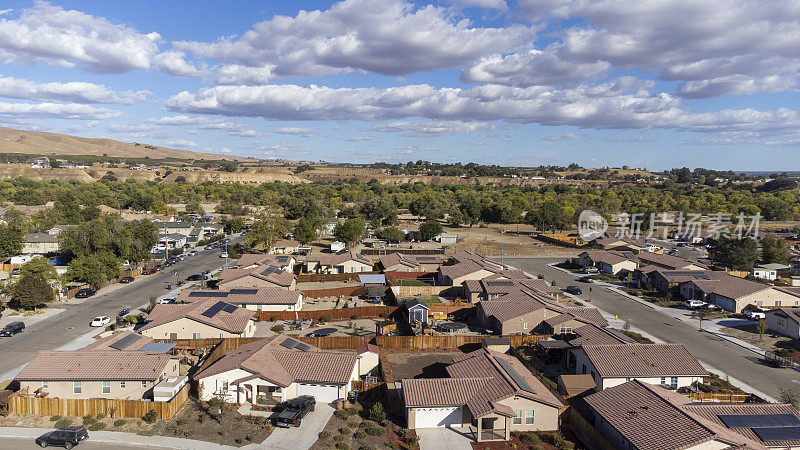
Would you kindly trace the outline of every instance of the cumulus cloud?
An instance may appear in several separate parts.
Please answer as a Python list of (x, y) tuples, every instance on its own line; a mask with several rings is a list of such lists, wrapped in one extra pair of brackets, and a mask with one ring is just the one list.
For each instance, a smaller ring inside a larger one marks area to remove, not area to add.
[(219, 61), (254, 68), (261, 68), (255, 79), (262, 81), (268, 76), (311, 76), (360, 70), (389, 75), (398, 75), (455, 67), (487, 54), (510, 49), (532, 38), (533, 28), (517, 24), (504, 28), (484, 28), (472, 26), (469, 20), (456, 18), (446, 8), (430, 5), (419, 8), (406, 1), (390, 0), (345, 0), (334, 4), (326, 11), (300, 11), (295, 17), (279, 16), (256, 24), (241, 37), (226, 37), (214, 42), (179, 41), (173, 43), (174, 48)]
[(165, 143), (164, 146), (168, 147), (179, 148), (193, 148), (199, 145), (191, 140), (181, 139), (170, 141)]
[(151, 92), (145, 90), (135, 91), (129, 91), (118, 93), (102, 85), (84, 82), (71, 82), (61, 83), (57, 82), (41, 83), (17, 78), (0, 76), (0, 96), (8, 98), (36, 100), (50, 100), (90, 104), (94, 103), (105, 104), (130, 104), (144, 100)]
[(450, 0), (450, 3), (458, 7), (463, 8), (475, 7), (478, 8), (495, 10), (500, 11), (505, 11), (509, 8), (505, 0)]
[(543, 141), (553, 141), (574, 140), (583, 137), (583, 135), (569, 132), (559, 136), (550, 136), (542, 138)]
[(230, 135), (240, 137), (262, 137), (267, 134), (245, 128), (242, 124), (228, 120), (219, 119), (201, 116), (175, 115), (177, 116), (167, 116), (159, 118), (151, 118), (147, 119), (148, 123), (167, 126), (195, 126), (200, 130), (225, 132)]
[(35, 3), (33, 7), (23, 10), (19, 18), (0, 18), (0, 58), (10, 61), (31, 62), (45, 61), (52, 64), (68, 67), (78, 66), (89, 71), (103, 73), (118, 73), (138, 69), (148, 69), (157, 50), (160, 37), (158, 33), (143, 34), (132, 28), (119, 24), (114, 24), (101, 17), (97, 17), (74, 10), (68, 10), (41, 1)]
[(67, 103), (52, 103), (48, 102), (38, 103), (14, 103), (0, 102), (0, 116), (40, 117), (45, 118), (86, 120), (113, 119), (121, 117), (122, 112), (106, 108), (98, 108), (83, 104)]
[(490, 124), (479, 122), (449, 121), (397, 121), (390, 123), (374, 127), (369, 130), (384, 132), (395, 132), (412, 137), (423, 137), (446, 136), (461, 133), (469, 133), (476, 130), (493, 128)]
[(154, 56), (155, 67), (159, 70), (170, 75), (182, 77), (202, 77), (206, 75), (207, 71), (199, 69), (193, 64), (187, 61), (185, 53), (180, 51), (167, 51)]
[(270, 82), (278, 77), (274, 74), (275, 66), (271, 65), (263, 67), (251, 67), (235, 64), (226, 64), (219, 68), (216, 74), (216, 80), (218, 84), (229, 85), (256, 85), (265, 84)]
[(488, 122), (499, 120), (515, 123), (536, 123), (546, 125), (565, 125), (599, 129), (627, 129), (666, 128), (698, 132), (731, 131), (775, 132), (796, 129), (800, 124), (797, 112), (784, 108), (772, 111), (758, 111), (753, 109), (727, 110), (712, 113), (694, 114), (682, 108), (679, 99), (665, 93), (651, 94), (648, 90), (654, 82), (623, 77), (600, 85), (581, 85), (567, 89), (553, 89), (541, 87), (517, 88), (495, 85), (478, 86), (468, 89), (436, 88), (427, 84), (385, 88), (334, 88), (318, 86), (272, 85), (254, 87), (240, 86), (220, 86), (202, 89), (196, 93), (182, 92), (170, 98), (165, 104), (169, 110), (185, 113), (260, 117), (273, 120), (344, 120), (375, 121), (420, 118), (437, 121)]
[(377, 138), (370, 136), (356, 136), (348, 138), (345, 140), (352, 142), (362, 142), (375, 140)]
[(274, 133), (279, 134), (297, 135), (305, 137), (310, 137), (314, 135), (314, 131), (310, 128), (290, 127), (283, 127), (285, 128), (280, 128), (273, 130)]

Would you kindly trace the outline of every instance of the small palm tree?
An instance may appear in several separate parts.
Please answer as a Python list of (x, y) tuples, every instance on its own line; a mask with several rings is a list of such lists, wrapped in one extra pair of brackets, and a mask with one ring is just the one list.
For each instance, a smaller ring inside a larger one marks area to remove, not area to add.
[(756, 325), (757, 330), (759, 334), (759, 340), (762, 341), (764, 332), (766, 332), (768, 328), (765, 319), (759, 319), (759, 320)]

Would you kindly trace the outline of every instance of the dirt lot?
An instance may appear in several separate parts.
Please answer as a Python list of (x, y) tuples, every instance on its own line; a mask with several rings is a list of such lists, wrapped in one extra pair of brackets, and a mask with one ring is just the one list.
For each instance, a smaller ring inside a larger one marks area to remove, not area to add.
[(561, 258), (568, 258), (577, 257), (581, 250), (547, 244), (537, 240), (530, 236), (523, 234), (516, 234), (518, 226), (520, 233), (532, 231), (532, 227), (528, 225), (511, 225), (491, 224), (485, 227), (461, 228), (454, 228), (446, 227), (445, 232), (467, 237), (455, 245), (457, 251), (466, 250), (476, 252), (488, 256), (527, 256)]
[(410, 445), (414, 442), (413, 438), (409, 439), (401, 438), (393, 431), (394, 426), (388, 426), (388, 421), (381, 424), (370, 419), (369, 409), (373, 404), (368, 402), (360, 405), (343, 410), (339, 410), (333, 415), (324, 429), (319, 435), (318, 441), (309, 448), (313, 450), (336, 448), (347, 448), (355, 450), (369, 448), (417, 449), (418, 445)]
[(404, 378), (439, 378), (448, 376), (445, 369), (447, 365), (452, 364), (454, 357), (463, 355), (463, 352), (431, 352), (427, 353), (392, 353), (385, 356), (390, 364), (393, 376), (395, 380), (400, 380)]
[[(0, 416), (0, 426), (26, 427), (45, 428), (55, 428), (58, 421), (64, 419), (70, 421), (69, 425), (83, 425), (84, 419), (80, 417), (45, 416), (39, 415), (24, 415), (10, 414), (5, 417)], [(121, 419), (125, 421), (118, 426), (113, 425), (118, 419), (105, 418), (97, 419), (93, 416), (94, 421), (104, 423), (103, 431), (115, 431), (137, 433), (152, 429), (153, 425), (145, 423), (143, 420), (135, 418)], [(67, 426), (68, 424), (59, 422), (59, 426)]]
[(794, 340), (784, 336), (768, 331), (764, 333), (760, 340), (755, 324), (732, 327), (724, 327), (722, 331), (731, 336), (742, 340), (765, 350), (771, 351), (775, 351), (779, 349), (785, 349), (800, 350), (800, 341)]
[[(273, 429), (266, 418), (240, 415), (236, 410), (236, 405), (226, 404), (212, 406), (207, 402), (201, 402), (190, 398), (173, 418), (161, 427), (155, 427), (154, 434), (201, 440), (225, 445), (238, 446), (246, 445), (250, 443), (260, 443), (269, 436)], [(221, 414), (217, 412), (221, 409)]]
[[(286, 334), (293, 335), (300, 335), (304, 336), (316, 330), (326, 328), (335, 328), (337, 331), (330, 336), (351, 336), (356, 335), (361, 336), (370, 335), (374, 335), (376, 330), (376, 322), (381, 321), (386, 319), (355, 319), (355, 320), (332, 322), (321, 324), (312, 328), (308, 328), (303, 330), (299, 330), (287, 331)], [(351, 324), (356, 327), (356, 333), (353, 334), (354, 329), (350, 326)]]

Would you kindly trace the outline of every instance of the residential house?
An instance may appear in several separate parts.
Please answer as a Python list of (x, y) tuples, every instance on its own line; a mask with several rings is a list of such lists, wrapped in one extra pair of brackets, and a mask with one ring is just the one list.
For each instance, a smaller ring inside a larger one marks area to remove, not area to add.
[(329, 403), (346, 397), (351, 389), (351, 382), (359, 379), (359, 359), (355, 354), (327, 352), (284, 335), (272, 337), (245, 344), (227, 354), (194, 376), (199, 385), (199, 397), (203, 400), (218, 398), (231, 403), (274, 404), (305, 395), (313, 395), (318, 403)]
[(163, 235), (159, 236), (159, 241), (157, 245), (154, 249), (156, 250), (163, 251), (165, 247), (169, 249), (182, 248), (187, 242), (187, 238), (185, 235), (178, 233), (172, 233), (165, 236)]
[(401, 253), (391, 253), (387, 255), (381, 256), (376, 265), (378, 269), (384, 272), (433, 272), (437, 270), (442, 263), (442, 257), (435, 255), (408, 255)]
[(279, 239), (272, 245), (271, 253), (276, 254), (280, 254), (287, 255), (292, 254), (298, 252), (301, 245), (298, 241), (286, 239)]
[(518, 290), (493, 300), (482, 301), (477, 304), (476, 313), (478, 320), (485, 329), (504, 335), (514, 334), (547, 333), (568, 329), (561, 334), (570, 334), (572, 328), (579, 326), (577, 322), (570, 322), (570, 320), (580, 318), (606, 326), (607, 322), (596, 308), (568, 308), (547, 297), (525, 290)]
[(638, 278), (642, 284), (649, 285), (663, 293), (669, 292), (673, 287), (677, 287), (681, 284), (696, 279), (707, 279), (710, 275), (708, 270), (668, 270), (660, 268), (656, 266), (651, 265), (637, 270)]
[(639, 266), (642, 267), (650, 265), (669, 270), (683, 270), (687, 271), (700, 270), (706, 270), (708, 267), (695, 261), (675, 256), (663, 254), (647, 252), (641, 252), (635, 256)]
[(780, 308), (768, 310), (765, 314), (765, 321), (769, 330), (782, 335), (795, 339), (800, 339), (800, 308), (794, 307), (790, 308)]
[(136, 330), (143, 335), (156, 339), (187, 339), (249, 337), (253, 336), (256, 327), (253, 318), (256, 312), (213, 298), (191, 303), (157, 304), (146, 318), (143, 326)]
[(380, 348), (373, 344), (366, 343), (356, 348), (356, 352), (358, 359), (359, 371), (359, 376), (373, 375), (378, 371)]
[(60, 248), (58, 236), (46, 233), (24, 233), (22, 240), (22, 248), (21, 253), (24, 255), (40, 255), (53, 254), (58, 252)]
[(634, 380), (585, 397), (584, 401), (587, 406), (584, 416), (587, 420), (613, 448), (648, 450), (694, 450), (744, 448), (766, 448), (763, 444), (727, 427), (705, 417), (691, 405), (692, 400), (687, 397), (646, 383), (639, 380)]
[(579, 255), (579, 264), (585, 269), (589, 267), (596, 267), (600, 272), (615, 275), (623, 271), (632, 272), (639, 266), (634, 259), (634, 255), (629, 252), (624, 252), (600, 250), (592, 250), (584, 252)]
[(440, 266), (437, 271), (437, 283), (444, 286), (457, 286), (462, 285), (465, 280), (480, 280), (494, 274), (499, 269), (482, 263), (470, 260), (470, 261), (461, 262), (451, 265)]
[(40, 351), (34, 357), (19, 373), (15, 378), (23, 389), (27, 389), (28, 393), (51, 398), (78, 399), (91, 399), (98, 398), (143, 400), (152, 398), (154, 385), (167, 378), (179, 375), (179, 359), (168, 355), (138, 351), (96, 350), (76, 350), (74, 351)]
[(303, 306), (303, 294), (299, 291), (292, 291), (276, 287), (262, 287), (258, 288), (233, 288), (229, 290), (194, 290), (186, 289), (180, 292), (176, 299), (176, 303), (187, 302), (194, 302), (215, 299), (253, 311), (300, 311)]
[[(466, 299), (471, 303), (476, 303), (483, 300), (492, 300), (515, 291), (523, 289), (528, 290), (557, 299), (563, 295), (562, 291), (558, 287), (554, 286), (542, 279), (529, 279), (522, 274), (522, 278), (501, 278), (496, 274), (480, 280), (465, 280), (462, 284)], [(517, 272), (515, 271), (503, 271), (506, 272)]]
[(642, 251), (646, 245), (642, 240), (630, 238), (618, 237), (607, 234), (605, 234), (591, 242), (596, 249), (607, 250), (628, 251), (636, 253)]
[(71, 225), (54, 225), (46, 231), (46, 233), (52, 235), (57, 236), (63, 232), (67, 230), (67, 228)]
[(310, 273), (332, 274), (343, 273), (372, 272), (374, 268), (374, 262), (369, 258), (357, 252), (352, 251), (340, 254), (321, 254), (311, 255), (306, 258), (306, 263), (305, 272)]
[(752, 275), (757, 278), (764, 279), (770, 281), (774, 281), (778, 278), (788, 276), (790, 272), (790, 267), (791, 266), (777, 263), (772, 263), (768, 264), (756, 265), (752, 271)]
[(293, 272), (296, 261), (294, 257), (290, 255), (268, 255), (252, 253), (245, 253), (237, 260), (236, 264), (241, 269), (250, 269), (259, 266), (269, 266), (277, 268), (287, 272)]
[(591, 374), (599, 391), (636, 379), (648, 383), (664, 386), (674, 390), (680, 388), (689, 386), (696, 382), (701, 382), (709, 374), (690, 353), (680, 344), (649, 344), (629, 343), (625, 344), (595, 345), (584, 345), (569, 351), (575, 356), (576, 374)]
[(189, 236), (194, 226), (193, 222), (187, 221), (174, 221), (172, 222), (158, 222), (157, 224), (159, 228), (159, 235), (163, 237), (165, 235), (180, 234), (185, 238)]
[(721, 271), (706, 272), (706, 276), (700, 277), (681, 283), (679, 287), (681, 295), (686, 299), (696, 299), (705, 301), (732, 312), (741, 312), (746, 306), (751, 304), (760, 307), (767, 307), (796, 306), (800, 305), (800, 295), (789, 290), (766, 284), (733, 276)]
[(296, 286), (296, 278), (294, 274), (272, 265), (258, 265), (248, 268), (226, 269), (221, 272), (218, 277), (217, 288), (224, 290), (229, 290), (235, 288), (247, 288), (276, 287), (288, 290), (294, 290)]
[(433, 378), (403, 379), (401, 385), (408, 429), (475, 426), (477, 430), (475, 436), (478, 442), (501, 440), (509, 440), (511, 431), (553, 431), (559, 428), (558, 412), (562, 405), (554, 395), (514, 357), (485, 349), (481, 349), (458, 357), (446, 369), (449, 378)]

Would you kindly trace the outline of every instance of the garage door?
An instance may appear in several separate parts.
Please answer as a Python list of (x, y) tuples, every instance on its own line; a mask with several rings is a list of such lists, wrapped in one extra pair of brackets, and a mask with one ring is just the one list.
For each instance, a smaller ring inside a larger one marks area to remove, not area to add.
[(415, 428), (430, 428), (445, 427), (449, 426), (454, 427), (458, 427), (462, 426), (462, 407), (442, 407), (438, 408), (415, 408)]
[(339, 399), (339, 386), (335, 385), (301, 384), (298, 387), (298, 396), (305, 395), (310, 395), (315, 397), (316, 401), (322, 403), (328, 403)]

